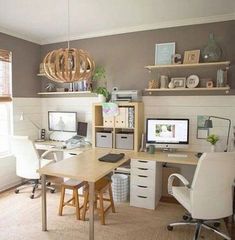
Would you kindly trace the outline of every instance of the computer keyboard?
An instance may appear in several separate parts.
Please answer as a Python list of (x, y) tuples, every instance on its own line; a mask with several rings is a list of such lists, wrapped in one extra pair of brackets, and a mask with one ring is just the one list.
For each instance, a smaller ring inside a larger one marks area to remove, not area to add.
[(167, 157), (180, 157), (178, 158), (183, 157), (188, 157), (188, 155), (187, 154), (183, 154), (172, 153), (167, 155), (169, 156)]

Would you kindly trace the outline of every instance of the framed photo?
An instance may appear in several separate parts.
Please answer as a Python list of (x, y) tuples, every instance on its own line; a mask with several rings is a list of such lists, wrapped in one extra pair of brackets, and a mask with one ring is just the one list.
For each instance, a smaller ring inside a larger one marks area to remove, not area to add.
[(185, 51), (184, 54), (184, 59), (183, 63), (186, 64), (190, 64), (199, 63), (200, 54), (200, 50), (194, 50), (190, 51)]
[(160, 64), (172, 64), (172, 58), (175, 53), (175, 42), (170, 42), (172, 43), (166, 43), (156, 44), (155, 47), (155, 65)]
[(174, 88), (185, 88), (186, 86), (186, 78), (184, 77), (179, 77), (177, 78), (171, 78), (171, 82), (173, 83)]
[(208, 137), (209, 133), (209, 129), (204, 127), (206, 119), (207, 120), (208, 120), (208, 116), (202, 115), (198, 115), (197, 118), (197, 139), (206, 139)]

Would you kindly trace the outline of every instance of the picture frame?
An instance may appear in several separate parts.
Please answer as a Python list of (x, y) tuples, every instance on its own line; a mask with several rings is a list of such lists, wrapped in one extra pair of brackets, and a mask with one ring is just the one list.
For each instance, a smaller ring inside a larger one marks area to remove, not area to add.
[(155, 65), (172, 64), (172, 58), (175, 53), (175, 42), (170, 42), (168, 43), (164, 43), (156, 44), (155, 47)]
[(184, 59), (183, 64), (192, 64), (199, 63), (200, 55), (200, 50), (191, 50), (189, 51), (185, 51), (184, 54)]
[(204, 115), (198, 115), (197, 118), (197, 139), (207, 139), (207, 138), (209, 134), (209, 129), (204, 127), (205, 121), (208, 120), (209, 117)]
[(171, 78), (171, 82), (173, 83), (174, 88), (185, 88), (186, 86), (186, 78), (184, 77), (178, 77), (176, 78)]

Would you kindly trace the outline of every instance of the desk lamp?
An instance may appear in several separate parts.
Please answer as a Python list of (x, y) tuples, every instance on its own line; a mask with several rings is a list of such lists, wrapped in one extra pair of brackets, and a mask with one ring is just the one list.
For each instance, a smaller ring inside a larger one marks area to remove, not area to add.
[(226, 118), (214, 116), (209, 116), (208, 120), (205, 121), (205, 123), (204, 127), (207, 128), (213, 128), (213, 123), (211, 119), (212, 118), (223, 120), (228, 121), (229, 123), (228, 127), (228, 131), (226, 145), (226, 149), (223, 151), (226, 152), (228, 151), (229, 139), (230, 132), (231, 126), (231, 120)]
[(42, 132), (40, 131), (42, 131), (41, 127), (40, 127), (29, 118), (30, 117), (25, 116), (24, 112), (21, 112), (20, 119), (18, 120), (23, 121), (25, 120), (25, 117), (32, 125), (38, 129), (38, 140), (37, 138), (38, 141), (43, 140), (42, 137)]

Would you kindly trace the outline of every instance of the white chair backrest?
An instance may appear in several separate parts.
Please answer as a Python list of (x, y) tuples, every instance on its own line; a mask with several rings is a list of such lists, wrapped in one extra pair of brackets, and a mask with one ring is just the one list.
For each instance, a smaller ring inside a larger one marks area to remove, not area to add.
[(37, 171), (39, 168), (39, 164), (40, 164), (39, 160), (39, 156), (37, 151), (33, 143), (29, 138), (28, 136), (13, 136), (11, 139), (11, 144), (12, 152), (16, 158), (16, 172), (17, 176), (28, 179), (39, 179), (40, 177)]
[(202, 219), (213, 219), (226, 217), (232, 215), (233, 187), (235, 176), (235, 152), (213, 152), (211, 153), (204, 153), (199, 160), (194, 177), (191, 188), (192, 217)]

